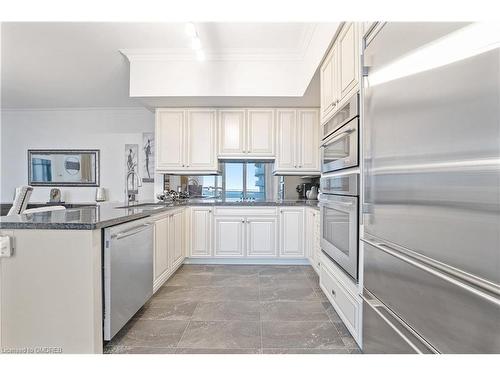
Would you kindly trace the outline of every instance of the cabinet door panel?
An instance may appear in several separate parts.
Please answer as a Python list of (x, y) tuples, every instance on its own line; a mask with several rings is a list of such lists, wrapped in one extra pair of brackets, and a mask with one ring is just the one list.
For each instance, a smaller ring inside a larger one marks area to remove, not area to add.
[(354, 88), (358, 85), (359, 65), (358, 40), (357, 35), (357, 27), (355, 23), (347, 23), (339, 36), (339, 63), (340, 75), (339, 79), (341, 100)]
[(154, 255), (155, 253), (154, 264), (154, 278), (155, 280), (163, 274), (169, 267), (169, 258), (168, 254), (169, 242), (169, 217), (168, 216), (156, 221), (154, 225), (155, 231), (155, 248)]
[(277, 217), (271, 217), (265, 218), (261, 217), (249, 217), (246, 219), (247, 253), (248, 257), (273, 257), (277, 256), (278, 242), (277, 231), (278, 233), (277, 222)]
[(282, 208), (284, 209), (280, 209), (280, 257), (304, 257), (304, 239), (303, 235), (304, 231), (304, 210), (302, 209)]
[(244, 256), (244, 219), (237, 217), (216, 217), (215, 220), (215, 257), (227, 257)]
[(299, 110), (298, 112), (299, 130), (298, 145), (300, 153), (300, 160), (298, 163), (298, 168), (310, 171), (320, 171), (319, 160), (319, 119), (317, 110)]
[(183, 260), (184, 231), (184, 211), (178, 211), (170, 216), (169, 231), (170, 235), (169, 242), (169, 252), (171, 261), (170, 262), (171, 266), (176, 266), (180, 264)]
[(275, 170), (293, 170), (297, 168), (296, 159), (296, 110), (277, 110), (277, 153), (275, 163)]
[(193, 170), (217, 170), (216, 149), (216, 110), (188, 110), (187, 115), (187, 138), (186, 142), (187, 146), (186, 150), (187, 154), (186, 167)]
[(330, 112), (332, 103), (334, 99), (333, 94), (334, 96), (334, 82), (333, 71), (334, 65), (333, 52), (331, 52), (326, 58), (321, 67), (320, 73), (321, 87), (321, 107), (322, 117), (324, 117)]
[(230, 156), (241, 156), (245, 151), (245, 110), (219, 110), (219, 157)]
[(274, 141), (275, 143), (274, 135), (275, 131), (274, 120), (274, 111), (267, 109), (249, 109), (248, 112), (247, 139), (247, 145), (246, 149), (249, 156), (260, 156), (269, 157), (274, 156)]
[(156, 137), (157, 147), (156, 170), (174, 170), (183, 169), (184, 161), (184, 151), (185, 147), (184, 142), (184, 128), (185, 114), (184, 110), (158, 110), (156, 116)]
[(190, 256), (195, 257), (208, 257), (212, 255), (212, 209), (204, 207), (191, 207), (190, 238)]

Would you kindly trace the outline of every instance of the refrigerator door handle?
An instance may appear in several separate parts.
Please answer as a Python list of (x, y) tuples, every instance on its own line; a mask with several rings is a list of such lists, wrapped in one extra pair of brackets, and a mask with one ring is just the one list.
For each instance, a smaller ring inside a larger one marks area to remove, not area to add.
[[(376, 243), (373, 239), (361, 238), (362, 241), (394, 257), (426, 272), (431, 274), (486, 300), (496, 305), (500, 306), (500, 288), (494, 284), (464, 275), (462, 271), (456, 271), (447, 266), (429, 259), (424, 260), (429, 266), (423, 263), (423, 258), (416, 258), (410, 254), (404, 253), (400, 250), (381, 242), (377, 238)], [(463, 279), (469, 284), (459, 281)], [(475, 287), (468, 285), (473, 284)], [(436, 270), (435, 268), (439, 269), (440, 271)]]
[[(402, 320), (389, 309), (381, 302), (374, 297), (369, 293), (365, 289), (364, 294), (360, 295), (364, 302), (371, 306), (378, 316), (382, 319), (418, 354), (427, 354), (408, 338), (397, 326), (397, 324), (402, 326), (411, 333), (420, 344), (431, 353), (438, 354), (440, 353), (422, 338), (410, 327)], [(387, 313), (385, 315), (379, 310), (383, 310)], [(369, 298), (365, 295), (368, 294)], [(393, 319), (393, 322), (390, 320)]]

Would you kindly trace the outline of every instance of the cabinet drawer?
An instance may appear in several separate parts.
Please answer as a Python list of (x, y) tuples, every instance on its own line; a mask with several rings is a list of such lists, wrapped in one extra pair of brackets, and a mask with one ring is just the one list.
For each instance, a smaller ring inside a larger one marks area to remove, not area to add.
[(360, 302), (355, 299), (341, 284), (335, 276), (322, 264), (320, 272), (320, 286), (323, 291), (355, 339), (359, 336), (359, 318)]
[(229, 216), (251, 216), (272, 215), (277, 215), (277, 211), (276, 207), (216, 207), (214, 211), (214, 215)]

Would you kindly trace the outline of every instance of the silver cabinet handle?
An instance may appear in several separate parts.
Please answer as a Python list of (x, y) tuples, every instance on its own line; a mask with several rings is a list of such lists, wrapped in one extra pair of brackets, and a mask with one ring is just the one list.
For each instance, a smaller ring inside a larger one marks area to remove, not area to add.
[[(362, 237), (362, 241), (386, 253), (419, 269), (448, 282), (460, 288), (468, 291), (500, 307), (500, 286), (486, 281), (476, 279), (465, 273), (423, 256), (416, 256), (406, 251), (396, 249), (386, 244), (367, 239)], [(481, 289), (477, 289), (459, 280), (461, 279)], [(483, 292), (483, 290), (496, 295), (496, 298), (488, 293)]]
[(240, 221), (243, 223), (246, 221), (243, 219)]
[(324, 148), (334, 142), (338, 140), (344, 136), (354, 132), (355, 130), (352, 126), (351, 127), (345, 130), (340, 133), (334, 135), (330, 138), (327, 138), (321, 147)]
[(336, 295), (336, 293), (334, 289), (333, 290), (332, 288), (331, 293), (333, 296), (334, 298)]

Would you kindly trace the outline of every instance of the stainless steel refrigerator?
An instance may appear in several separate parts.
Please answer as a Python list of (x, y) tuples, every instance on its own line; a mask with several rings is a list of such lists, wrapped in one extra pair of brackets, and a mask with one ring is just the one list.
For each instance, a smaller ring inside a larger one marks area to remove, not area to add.
[(362, 198), (364, 263), (363, 352), (371, 353), (500, 353), (500, 25), (488, 24), (423, 23), (382, 23), (367, 37), (364, 52), (364, 108), (363, 147), (364, 193)]

